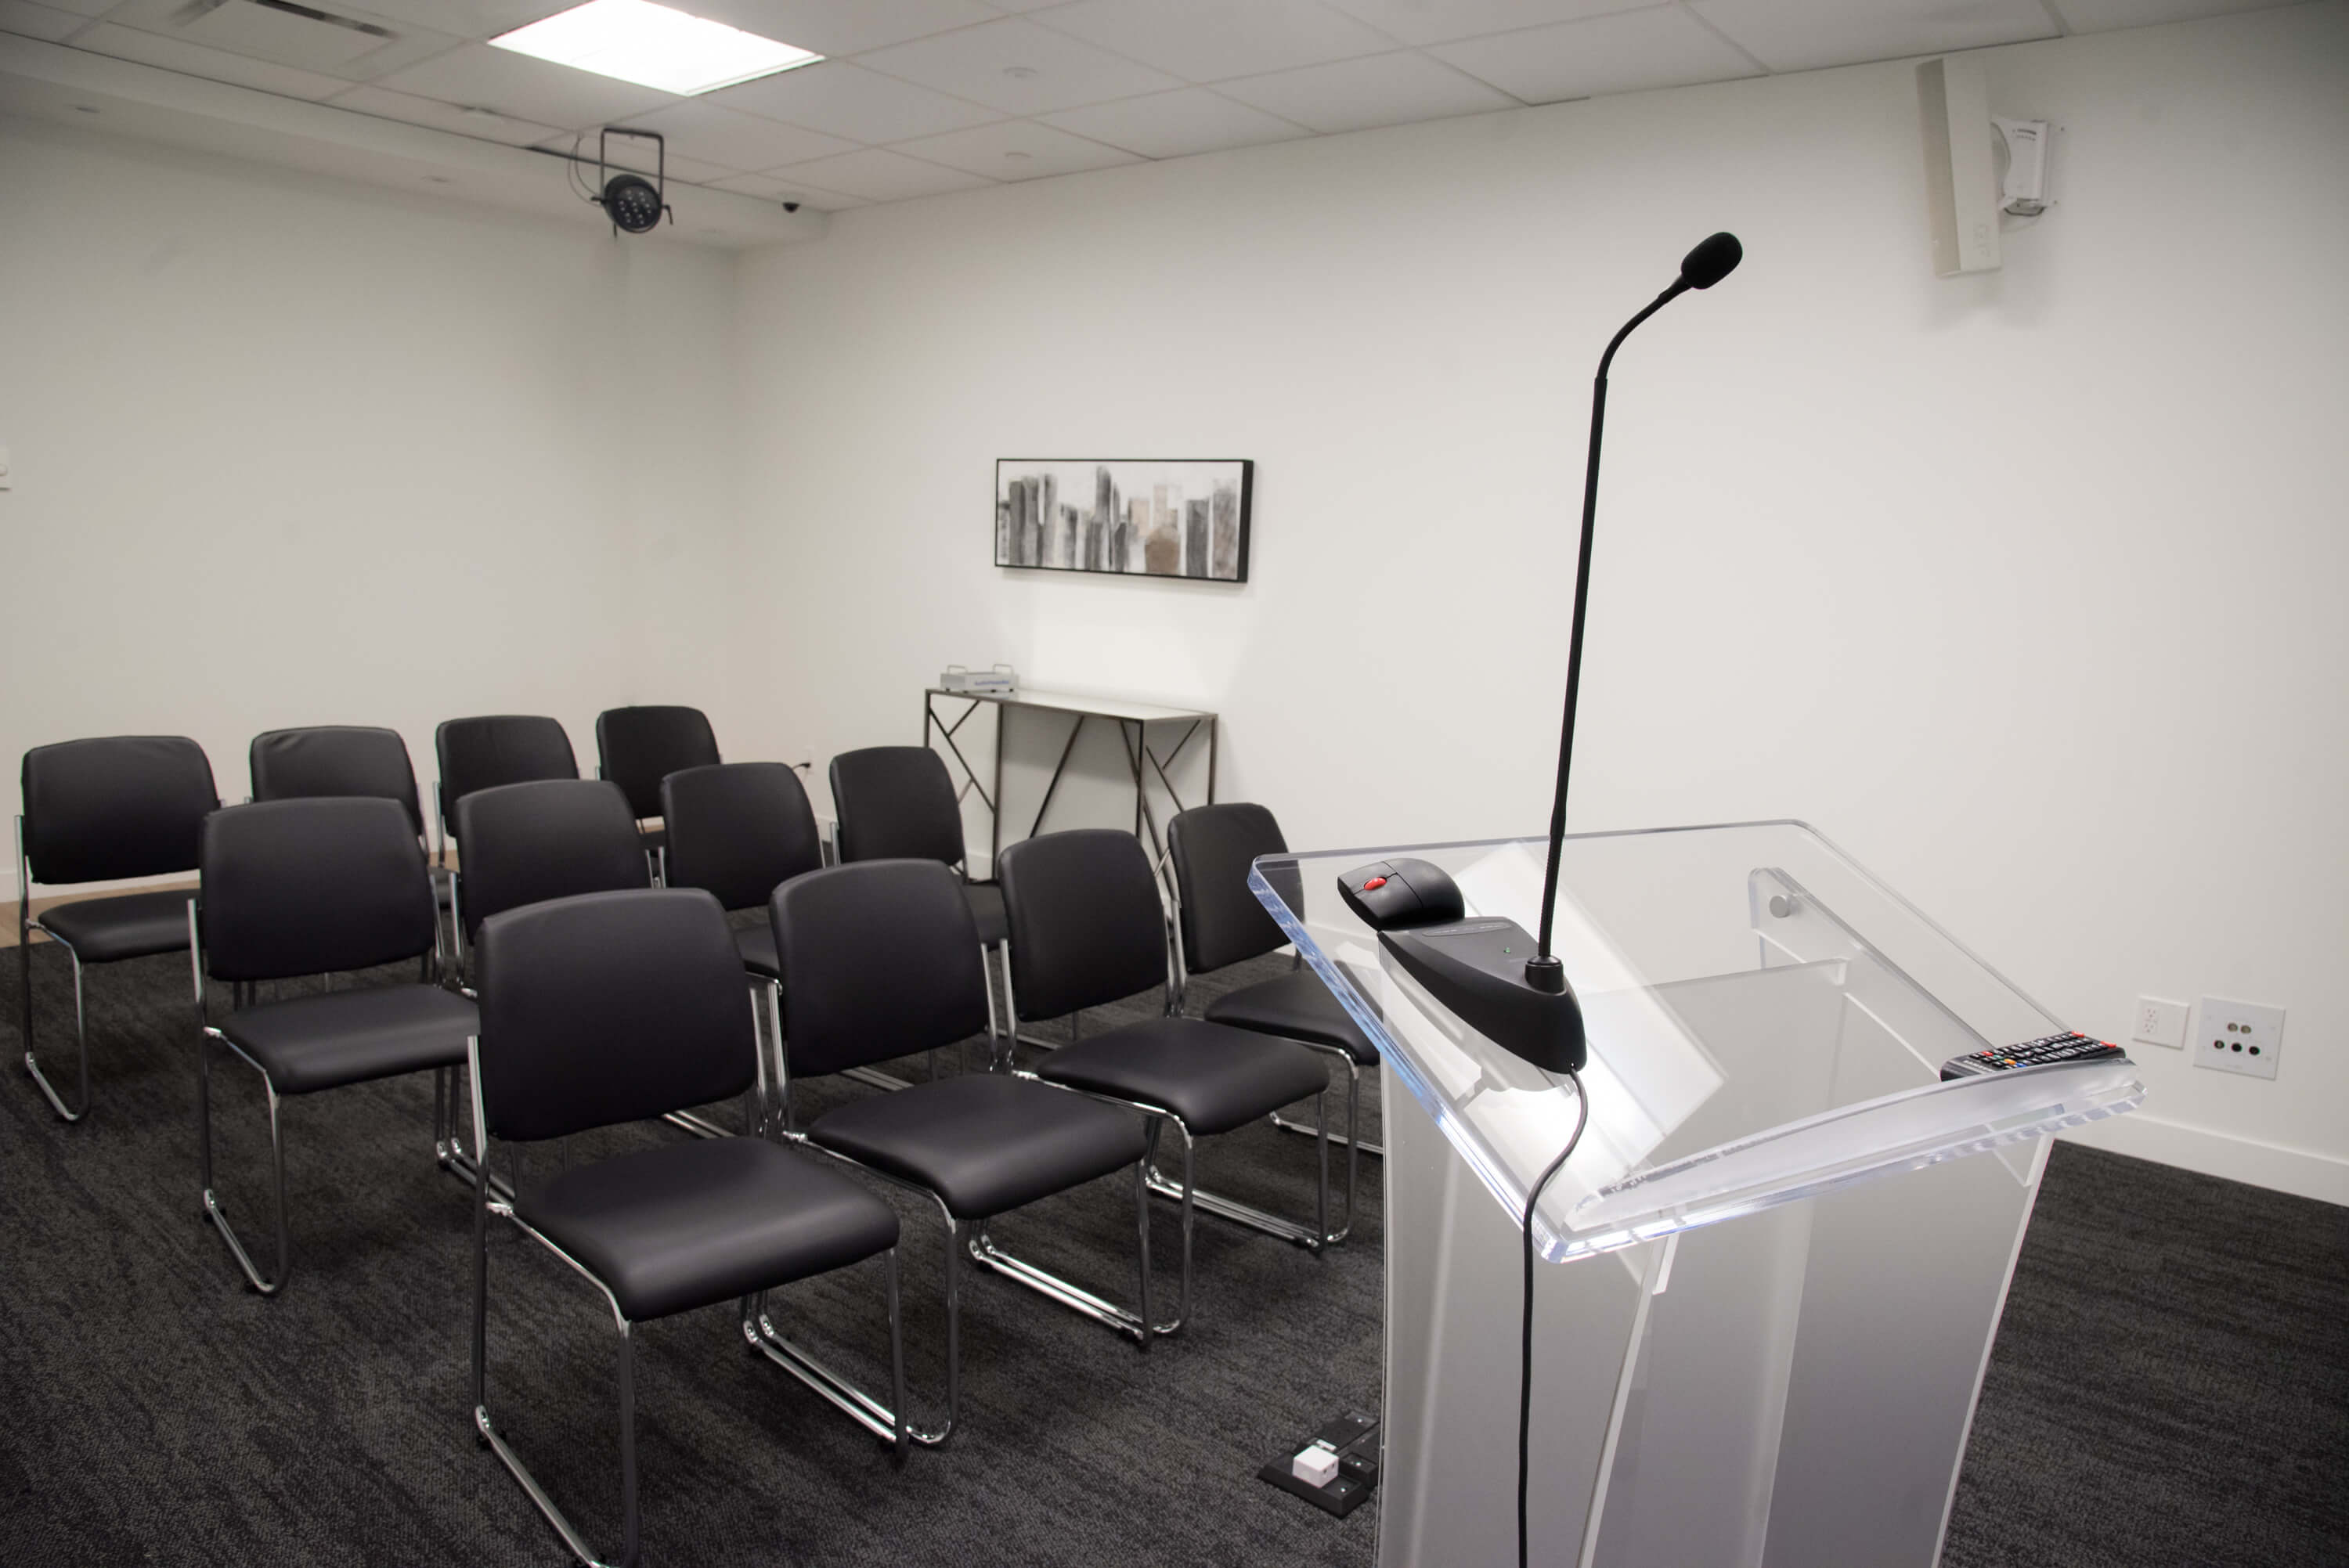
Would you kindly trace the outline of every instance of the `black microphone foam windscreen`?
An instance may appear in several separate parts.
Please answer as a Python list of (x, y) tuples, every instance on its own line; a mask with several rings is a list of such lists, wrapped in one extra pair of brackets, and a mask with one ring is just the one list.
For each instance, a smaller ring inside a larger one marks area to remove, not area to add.
[(1690, 286), (1698, 289), (1708, 289), (1735, 269), (1743, 258), (1742, 245), (1733, 234), (1722, 231), (1702, 241), (1685, 256), (1681, 270), (1682, 280)]

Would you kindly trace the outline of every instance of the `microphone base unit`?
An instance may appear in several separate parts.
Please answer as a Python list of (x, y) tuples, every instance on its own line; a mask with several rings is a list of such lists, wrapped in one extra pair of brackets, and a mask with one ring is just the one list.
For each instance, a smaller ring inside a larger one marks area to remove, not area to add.
[(1587, 1060), (1587, 1045), (1579, 1003), (1559, 972), (1557, 990), (1540, 989), (1528, 976), (1527, 960), (1536, 951), (1535, 938), (1515, 921), (1500, 917), (1476, 917), (1446, 923), (1379, 932), (1380, 944), (1435, 1001), (1498, 1046), (1535, 1066), (1551, 1072), (1579, 1071)]

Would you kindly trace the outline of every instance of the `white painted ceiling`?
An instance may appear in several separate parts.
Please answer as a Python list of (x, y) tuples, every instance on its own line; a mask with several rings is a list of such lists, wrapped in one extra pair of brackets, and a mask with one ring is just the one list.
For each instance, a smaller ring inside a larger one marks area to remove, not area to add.
[[(42, 42), (0, 51), (0, 107), (53, 104), (95, 78), (54, 50), (78, 51), (243, 89), (188, 112), (225, 114), (264, 94), (485, 144), (594, 152), (596, 129), (620, 123), (665, 133), (670, 181), (820, 211), (1264, 142), (1608, 94), (1903, 57), (2253, 9), (2282, 0), (677, 0), (680, 8), (823, 54), (824, 61), (689, 99), (491, 48), (481, 40), (576, 3), (562, 0), (0, 0), (0, 32)], [(279, 115), (274, 135), (341, 144), (329, 119)], [(153, 76), (117, 71), (97, 115)], [(308, 161), (332, 170), (330, 149)]]

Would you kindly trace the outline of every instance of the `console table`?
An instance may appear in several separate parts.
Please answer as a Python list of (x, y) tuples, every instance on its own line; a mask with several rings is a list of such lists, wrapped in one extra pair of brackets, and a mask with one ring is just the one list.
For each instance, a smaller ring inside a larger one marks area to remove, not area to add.
[[(1116, 724), (1134, 785), (1134, 831), (1138, 839), (1146, 834), (1154, 867), (1163, 857), (1164, 848), (1156, 814), (1149, 799), (1149, 779), (1154, 773), (1176, 812), (1186, 808), (1168, 772), (1177, 758), (1204, 728), (1206, 763), (1206, 803), (1214, 804), (1218, 718), (1215, 713), (1143, 703), (1114, 697), (1023, 688), (1009, 692), (963, 692), (932, 686), (924, 691), (923, 740), (930, 746), (934, 734), (942, 740), (965, 776), (957, 799), (976, 792), (989, 814), (989, 874), (1003, 846), (1002, 785), (1005, 727), (1013, 709), (1067, 716), (1071, 720), (1068, 735), (1026, 837), (1040, 831), (1080, 734), (1090, 719)], [(956, 739), (964, 726), (983, 706), (996, 709), (995, 748), (990, 783), (984, 784)], [(966, 705), (958, 714), (941, 713), (941, 700)], [(1161, 752), (1165, 738), (1174, 743)]]

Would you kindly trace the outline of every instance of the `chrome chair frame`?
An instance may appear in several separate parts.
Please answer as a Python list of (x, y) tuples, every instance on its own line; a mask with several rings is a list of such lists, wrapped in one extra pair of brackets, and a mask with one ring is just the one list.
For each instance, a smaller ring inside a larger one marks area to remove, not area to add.
[[(478, 1441), (494, 1452), (572, 1553), (589, 1568), (634, 1568), (641, 1548), (635, 1434), (633, 1327), (610, 1291), (595, 1274), (515, 1213), (512, 1198), (493, 1199), (489, 1182), (476, 1181), (471, 1377), (473, 1423)], [(486, 1404), (486, 1336), (488, 1297), (488, 1222), (493, 1213), (505, 1219), (585, 1279), (602, 1295), (616, 1326), (624, 1525), (622, 1551), (610, 1564), (599, 1559), (495, 1429)], [(740, 1302), (744, 1329), (753, 1349), (760, 1351), (891, 1446), (902, 1464), (916, 1436), (901, 1414), (894, 1413), (772, 1331), (762, 1291)], [(885, 1251), (885, 1287), (891, 1341), (894, 1408), (902, 1413), (905, 1405), (899, 1273), (895, 1246)], [(468, 1067), (475, 1138), (486, 1169), (490, 1146), (481, 1085), (479, 1036), (468, 1040)], [(767, 1101), (767, 1066), (754, 1030), (753, 1049), (759, 1059), (755, 1088), (763, 1126)]]
[[(1361, 1066), (1350, 1051), (1326, 1043), (1264, 1031), (1249, 1031), (1264, 1034), (1267, 1038), (1286, 1040), (1330, 1057), (1342, 1065), (1347, 1074), (1347, 1131), (1343, 1134), (1330, 1133), (1326, 1129), (1326, 1109), (1317, 1103), (1316, 1125), (1294, 1121), (1276, 1110), (1268, 1119), (1282, 1131), (1321, 1138), (1346, 1150), (1345, 1223), (1325, 1238), (1332, 1245), (1349, 1239), (1354, 1223), (1361, 1153), (1383, 1158), (1383, 1147), (1359, 1138)], [(1169, 904), (1168, 936), (1171, 973), (1166, 1012), (1169, 1016), (1188, 1016), (1185, 1011), (1191, 977), (1180, 934), (1181, 903), (1170, 860), (1162, 858), (1159, 870)], [(1291, 968), (1302, 967), (1302, 955), (1296, 954)]]
[[(962, 1256), (1133, 1340), (1146, 1353), (1154, 1335), (1172, 1335), (1183, 1326), (1181, 1316), (1164, 1325), (1154, 1322), (1152, 1308), (1148, 1171), (1156, 1150), (1157, 1122), (1151, 1123), (1149, 1150), (1136, 1166), (1136, 1212), (1139, 1313), (1130, 1312), (1087, 1289), (997, 1247), (986, 1220), (959, 1221), (933, 1190), (814, 1142), (793, 1125), (787, 1059), (779, 1024), (770, 1038), (778, 1069), (779, 1101), (773, 1130), (780, 1140), (812, 1150), (936, 1204), (947, 1231), (945, 1298), (947, 1326), (947, 1412), (942, 1427), (908, 1427), (912, 1440), (925, 1447), (942, 1447), (953, 1434), (958, 1420), (960, 1384), (959, 1336)], [(751, 1344), (867, 1425), (895, 1418), (892, 1412), (843, 1381), (774, 1332), (761, 1302), (754, 1309), (747, 1303), (742, 1329)], [(779, 985), (770, 981), (771, 1017), (780, 1020)], [(1061, 1085), (1045, 1084), (1059, 1092), (1081, 1092)], [(904, 1409), (903, 1387), (899, 1387), (897, 1409)]]
[[(1179, 1290), (1179, 1311), (1172, 1326), (1157, 1331), (1170, 1334), (1188, 1319), (1191, 1293), (1194, 1212), (1197, 1209), (1315, 1252), (1344, 1241), (1347, 1232), (1329, 1232), (1329, 1136), (1325, 1130), (1317, 1137), (1318, 1175), (1315, 1221), (1311, 1228), (1231, 1197), (1197, 1189), (1195, 1179), (1195, 1137), (1177, 1114), (1168, 1108), (1043, 1079), (1029, 1070), (1014, 1068), (1014, 1075), (1140, 1111), (1152, 1119), (1151, 1149), (1143, 1162), (1150, 1191), (1180, 1204), (1183, 1261)], [(1164, 1177), (1155, 1166), (1161, 1120), (1174, 1127), (1183, 1139), (1183, 1179), (1179, 1184)], [(1006, 999), (1015, 1038), (1019, 1019), (1016, 995), (1012, 990), (1007, 944)], [(1326, 1088), (1315, 1096), (1317, 1119), (1326, 1130)], [(1170, 973), (1166, 1016), (1175, 1016)], [(1311, 1047), (1346, 1055), (1334, 1047)]]
[[(280, 1096), (266, 1069), (209, 1021), (203, 957), (194, 901), (187, 905), (199, 1037), (197, 1052), (200, 1185), (200, 1216), (214, 1226), (252, 1286), (264, 1296), (274, 1296), (290, 1277), (290, 1245)], [(215, 1041), (260, 1074), (265, 1093), (272, 1159), (273, 1217), (276, 1266), (275, 1278), (264, 1278), (232, 1226), (218, 1195), (213, 1174), (211, 1104), (212, 1046)], [(434, 1143), (436, 1165), (463, 1179), (473, 1181), (476, 1168), (456, 1140), (450, 1067), (435, 1068)], [(232, 983), (232, 1006), (245, 1005), (253, 992), (254, 983)], [(437, 946), (421, 960), (421, 981), (431, 984), (439, 954)]]
[[(25, 851), (24, 817), (19, 813), (16, 819), (19, 969), (25, 1064), (29, 1074), (60, 1119), (75, 1124), (87, 1115), (91, 1102), (89, 1082), (83, 965), (77, 949), (30, 915), (29, 868)], [(48, 941), (63, 947), (72, 960), (78, 1061), (78, 1106), (70, 1109), (41, 1069), (36, 1053), (30, 946), (30, 934), (36, 930)]]

